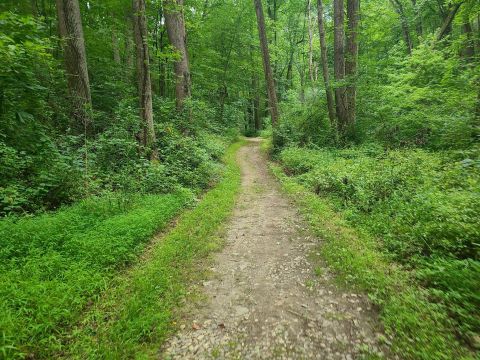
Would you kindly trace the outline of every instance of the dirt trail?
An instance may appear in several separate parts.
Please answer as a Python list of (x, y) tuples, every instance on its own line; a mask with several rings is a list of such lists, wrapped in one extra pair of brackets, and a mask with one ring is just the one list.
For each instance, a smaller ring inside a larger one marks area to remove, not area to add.
[(280, 192), (279, 186), (268, 172), (267, 163), (259, 149), (259, 139), (253, 139), (238, 151), (238, 159), (242, 173), (242, 189), (227, 231), (226, 245), (222, 252), (216, 255), (213, 278), (203, 284), (206, 300), (195, 309), (178, 334), (168, 341), (162, 352), (161, 358), (171, 359), (356, 359), (368, 354), (384, 356), (388, 352), (377, 343), (383, 338), (375, 314), (365, 297), (357, 293), (347, 292), (336, 287), (327, 268), (312, 257), (318, 257), (314, 250), (320, 242), (310, 235), (293, 204)]

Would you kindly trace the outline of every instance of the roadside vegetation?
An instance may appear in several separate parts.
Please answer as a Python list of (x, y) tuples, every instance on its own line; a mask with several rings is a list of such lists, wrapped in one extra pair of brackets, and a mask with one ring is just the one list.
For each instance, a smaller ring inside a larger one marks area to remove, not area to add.
[(6, 357), (33, 354), (44, 357), (53, 350), (60, 349), (60, 338), (79, 317), (85, 307), (94, 301), (115, 273), (129, 264), (141, 253), (145, 245), (156, 232), (165, 228), (168, 224), (192, 199), (192, 194), (187, 191), (165, 195), (153, 195), (135, 196), (128, 200), (119, 193), (116, 197), (90, 198), (56, 213), (13, 221), (4, 220), (0, 225), (2, 271), (0, 277), (0, 310), (2, 314), (0, 324), (3, 333), (1, 347)]
[[(478, 6), (468, 2), (451, 7), (452, 15), (457, 16), (447, 37), (437, 28), (423, 25), (420, 35), (408, 27), (421, 19), (435, 20), (434, 14), (421, 13), (423, 8), (396, 1), (391, 3), (402, 24), (403, 42), (394, 29), (386, 31), (391, 37), (381, 37), (380, 43), (392, 46), (382, 52), (376, 35), (388, 19), (394, 20), (385, 9), (376, 13), (376, 21), (363, 20), (363, 46), (369, 49), (358, 52), (360, 68), (355, 82), (356, 92), (355, 123), (349, 128), (342, 127), (341, 113), (329, 119), (328, 98), (314, 87), (306, 87), (303, 101), (293, 94), (281, 103), (282, 121), (271, 131), (265, 131), (264, 136), (272, 139), (265, 146), (278, 164), (274, 171), (298, 202), (315, 230), (324, 240), (321, 246), (322, 254), (348, 285), (362, 287), (379, 307), (387, 332), (395, 335), (394, 349), (402, 358), (421, 359), (442, 359), (475, 358), (480, 348), (480, 299), (478, 290), (480, 286), (480, 151), (479, 143), (478, 52), (471, 52), (472, 41), (456, 26), (478, 11)], [(374, 14), (375, 2), (367, 2), (362, 14)]]
[[(91, 197), (55, 213), (29, 218), (4, 220), (0, 223), (1, 253), (2, 269), (0, 291), (1, 328), (3, 333), (1, 348), (4, 357), (22, 357), (30, 355), (43, 358), (65, 353), (65, 339), (86, 340), (90, 335), (96, 339), (89, 349), (79, 349), (74, 344), (75, 351), (68, 356), (82, 357), (97, 356), (100, 351), (106, 356), (112, 354), (113, 349), (118, 349), (120, 357), (133, 355), (147, 338), (158, 341), (172, 330), (172, 311), (183, 293), (190, 268), (194, 262), (219, 246), (218, 230), (232, 207), (239, 184), (239, 172), (234, 159), (239, 142), (227, 150), (225, 167), (217, 186), (201, 198), (198, 206), (180, 217), (174, 230), (154, 242), (150, 250), (149, 241), (157, 233), (167, 229), (173, 218), (196, 202), (192, 192), (185, 189), (165, 195), (139, 195), (118, 193), (101, 197)], [(98, 348), (97, 332), (104, 343)], [(146, 259), (138, 258), (147, 249)], [(76, 329), (77, 323), (82, 319), (80, 330)]]
[(387, 333), (395, 336), (394, 350), (408, 358), (431, 359), (473, 357), (479, 323), (478, 311), (479, 299), (477, 295), (479, 266), (476, 241), (478, 237), (478, 169), (464, 167), (461, 162), (450, 159), (448, 168), (436, 157), (420, 150), (374, 154), (371, 149), (356, 149), (329, 151), (290, 148), (281, 153), (281, 167), (274, 167), (274, 171), (290, 194), (296, 199), (315, 232), (324, 240), (320, 247), (321, 253), (347, 284), (364, 289), (372, 301), (379, 306)]
[(211, 252), (220, 249), (223, 243), (222, 232), (224, 224), (231, 212), (240, 186), (240, 172), (235, 160), (236, 151), (243, 142), (237, 142), (227, 150), (225, 157), (226, 168), (221, 181), (211, 190), (206, 193), (195, 208), (186, 212), (179, 218), (175, 228), (154, 241), (144, 258), (140, 259), (134, 267), (119, 278), (112, 287), (107, 289), (96, 304), (84, 314), (83, 319), (69, 335), (63, 354), (70, 358), (131, 358), (154, 357), (158, 354), (159, 346), (177, 327), (175, 322), (179, 306), (193, 300), (191, 291), (188, 287), (192, 279), (200, 280), (206, 259)]
[[(294, 99), (283, 104), (284, 120), (274, 131), (274, 143), (267, 145), (285, 175), (279, 175), (299, 200), (316, 230), (326, 241), (321, 249), (330, 263), (349, 284), (362, 287), (380, 307), (386, 329), (396, 336), (395, 348), (403, 357), (428, 359), (472, 357), (479, 347), (480, 318), (479, 313), (480, 260), (479, 256), (480, 220), (480, 163), (475, 108), (476, 95), (471, 80), (475, 75), (475, 68), (466, 66), (463, 59), (449, 56), (451, 48), (435, 49), (420, 46), (400, 65), (379, 67), (385, 75), (383, 83), (370, 82), (362, 91), (359, 100), (363, 105), (353, 137), (346, 141), (326, 119), (326, 111), (318, 107), (316, 98), (311, 98), (312, 107), (305, 107)], [(321, 114), (326, 121), (319, 123), (323, 131), (311, 132)]]
[[(275, 172), (295, 195), (317, 232), (327, 239), (322, 252), (347, 283), (364, 288), (381, 309), (387, 331), (397, 334), (394, 347), (404, 358), (447, 359), (478, 356), (480, 349), (480, 248), (480, 6), (477, 0), (361, 0), (275, 0), (206, 1), (202, 0), (41, 0), (3, 0), (0, 4), (0, 259), (0, 358), (85, 357), (152, 355), (148, 350), (173, 330), (171, 307), (181, 299), (194, 262), (218, 245), (214, 234), (228, 214), (238, 181), (231, 144), (241, 135), (268, 137), (266, 146), (282, 171)], [(151, 237), (164, 230), (182, 213), (179, 225), (161, 241)]]

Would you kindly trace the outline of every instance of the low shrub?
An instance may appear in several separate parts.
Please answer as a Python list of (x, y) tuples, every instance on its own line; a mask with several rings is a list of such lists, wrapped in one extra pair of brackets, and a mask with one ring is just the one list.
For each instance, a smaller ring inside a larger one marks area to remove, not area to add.
[(422, 285), (427, 288), (433, 302), (443, 305), (465, 341), (474, 344), (475, 335), (480, 332), (480, 318), (473, 309), (478, 308), (480, 304), (475, 288), (480, 286), (480, 250), (478, 242), (480, 235), (480, 170), (477, 152), (431, 152), (417, 149), (388, 151), (374, 144), (342, 150), (317, 150), (297, 148), (286, 148), (279, 156), (285, 172), (319, 196), (327, 197), (354, 227), (359, 228), (380, 239), (380, 250), (390, 258), (415, 274)]

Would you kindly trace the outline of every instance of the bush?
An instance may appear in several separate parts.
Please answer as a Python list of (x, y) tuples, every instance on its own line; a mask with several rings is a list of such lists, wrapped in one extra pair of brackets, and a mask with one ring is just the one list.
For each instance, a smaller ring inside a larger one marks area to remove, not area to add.
[[(219, 155), (219, 142), (214, 143), (207, 137), (196, 139), (182, 134), (171, 125), (165, 123), (159, 132), (158, 146), (160, 155), (160, 162), (165, 165), (167, 176), (175, 177), (181, 185), (189, 188), (204, 189), (217, 178), (220, 165), (214, 161)], [(209, 144), (207, 149), (203, 147), (202, 140)]]
[(34, 152), (16, 149), (0, 141), (0, 215), (6, 215), (14, 213), (32, 212), (41, 209), (53, 209), (80, 197), (82, 193), (82, 172), (75, 162), (74, 158), (67, 154), (62, 154), (45, 135), (43, 141), (35, 146)]
[[(369, 82), (359, 81), (358, 128), (358, 136), (363, 142), (374, 138), (388, 147), (410, 147), (414, 146), (432, 149), (466, 149), (473, 143), (474, 125), (474, 111), (478, 85), (474, 85), (478, 75), (478, 68), (465, 66), (461, 57), (457, 56), (453, 47), (433, 46), (434, 39), (428, 39), (416, 47), (410, 57), (405, 57), (399, 54), (390, 54), (395, 65), (382, 69), (381, 74), (366, 74), (362, 77)], [(379, 82), (372, 81), (375, 77)]]
[(302, 103), (293, 92), (281, 105), (282, 118), (278, 125), (274, 131), (274, 144), (276, 152), (285, 147), (310, 145), (315, 146), (330, 146), (336, 144), (336, 139), (335, 130), (329, 122), (327, 113), (325, 112), (326, 106), (320, 95), (313, 94)]
[(480, 269), (478, 240), (480, 236), (480, 171), (477, 152), (430, 152), (420, 149), (387, 151), (376, 145), (365, 146), (341, 150), (318, 150), (294, 148), (285, 149), (280, 156), (285, 171), (318, 195), (330, 198), (350, 223), (381, 239), (382, 249), (392, 259), (415, 272), (424, 285), (429, 287), (433, 300), (444, 303), (465, 338), (472, 338), (471, 334), (480, 332), (479, 317), (469, 310), (478, 306), (478, 299), (472, 287), (479, 285)]

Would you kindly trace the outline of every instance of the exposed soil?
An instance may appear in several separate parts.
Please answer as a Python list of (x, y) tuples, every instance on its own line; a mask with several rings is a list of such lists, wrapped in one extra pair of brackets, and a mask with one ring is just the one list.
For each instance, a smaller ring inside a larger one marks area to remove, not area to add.
[(370, 356), (389, 357), (384, 343), (389, 341), (384, 337), (375, 312), (364, 295), (339, 288), (333, 280), (333, 276), (319, 258), (317, 251), (322, 242), (311, 235), (294, 205), (282, 194), (276, 181), (269, 173), (267, 162), (260, 150), (258, 139), (251, 139), (249, 144), (240, 149), (237, 156), (242, 172), (242, 190), (227, 229), (226, 244), (222, 252), (216, 255), (212, 279), (203, 283), (205, 298), (184, 322), (179, 333), (168, 341), (163, 349), (160, 358), (168, 359), (355, 359)]

